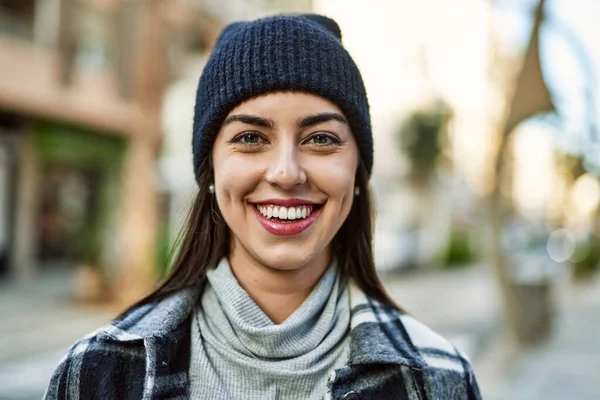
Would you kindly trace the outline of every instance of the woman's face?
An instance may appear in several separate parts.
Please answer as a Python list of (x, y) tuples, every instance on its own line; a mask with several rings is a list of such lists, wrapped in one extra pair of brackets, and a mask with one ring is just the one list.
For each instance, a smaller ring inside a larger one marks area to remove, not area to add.
[(293, 270), (315, 262), (329, 260), (331, 242), (348, 215), (353, 202), (355, 178), (359, 160), (357, 146), (345, 117), (335, 104), (316, 95), (298, 92), (274, 92), (245, 101), (230, 112), (221, 127), (212, 150), (216, 199), (221, 212), (231, 231), (232, 244), (230, 258), (242, 259), (280, 270)]

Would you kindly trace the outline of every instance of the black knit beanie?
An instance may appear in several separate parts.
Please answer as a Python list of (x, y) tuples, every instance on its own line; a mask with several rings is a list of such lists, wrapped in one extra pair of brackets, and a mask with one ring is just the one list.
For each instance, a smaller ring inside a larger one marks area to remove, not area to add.
[(230, 111), (243, 101), (265, 93), (277, 91), (298, 91), (314, 93), (335, 103), (345, 115), (355, 136), (362, 161), (370, 175), (373, 162), (373, 143), (368, 102), (364, 85), (358, 68), (341, 43), (341, 31), (336, 22), (329, 18), (315, 14), (269, 17), (250, 22), (236, 22), (226, 27), (219, 37), (201, 76), (197, 90), (192, 142), (195, 177), (209, 155), (220, 126)]

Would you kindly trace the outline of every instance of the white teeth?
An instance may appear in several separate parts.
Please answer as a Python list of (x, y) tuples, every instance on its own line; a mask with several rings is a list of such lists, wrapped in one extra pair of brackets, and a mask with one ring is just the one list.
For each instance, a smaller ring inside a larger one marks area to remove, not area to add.
[(278, 218), (284, 220), (296, 220), (305, 218), (311, 214), (312, 210), (312, 206), (291, 207), (289, 208), (277, 206), (269, 205), (264, 206), (262, 205), (256, 205), (257, 210), (264, 216), (268, 218)]
[(280, 207), (279, 216), (280, 219), (285, 220), (288, 218), (288, 209), (284, 207)]

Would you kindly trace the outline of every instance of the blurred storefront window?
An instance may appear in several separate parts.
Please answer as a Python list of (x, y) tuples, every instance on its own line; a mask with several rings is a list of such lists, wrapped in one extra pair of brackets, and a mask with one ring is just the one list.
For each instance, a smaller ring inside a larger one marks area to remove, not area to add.
[(120, 176), (125, 148), (125, 143), (120, 139), (82, 131), (77, 129), (41, 123), (35, 134), (35, 149), (39, 159), (40, 183), (37, 215), (38, 249), (38, 261), (41, 265), (66, 264), (75, 266), (81, 264), (91, 265), (100, 270), (112, 244), (109, 238), (114, 237), (111, 227), (116, 217)]
[(78, 46), (76, 58), (76, 65), (78, 69), (85, 70), (106, 70), (112, 68), (114, 64), (113, 56), (114, 52), (110, 44), (115, 42), (111, 34), (111, 14), (107, 11), (91, 5), (86, 5), (79, 8), (78, 13), (79, 18), (76, 30), (77, 32)]
[(14, 240), (13, 236), (14, 226), (15, 200), (16, 172), (17, 160), (16, 153), (18, 141), (15, 132), (15, 120), (0, 113), (0, 278), (10, 272), (10, 265), (14, 252)]
[(34, 14), (35, 4), (35, 0), (0, 0), (0, 36), (9, 36), (21, 38), (28, 40), (33, 39)]
[(4, 275), (8, 269), (8, 261), (10, 253), (10, 237), (12, 229), (10, 218), (10, 210), (9, 208), (11, 188), (11, 173), (13, 161), (8, 147), (4, 143), (0, 135), (0, 275)]

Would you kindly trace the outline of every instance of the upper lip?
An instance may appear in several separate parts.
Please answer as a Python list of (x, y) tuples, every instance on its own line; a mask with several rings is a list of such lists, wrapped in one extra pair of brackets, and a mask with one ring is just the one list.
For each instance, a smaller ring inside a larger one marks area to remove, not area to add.
[(268, 205), (273, 205), (286, 207), (290, 207), (312, 205), (318, 204), (318, 203), (306, 200), (300, 199), (268, 199), (259, 201), (251, 203), (255, 204)]

